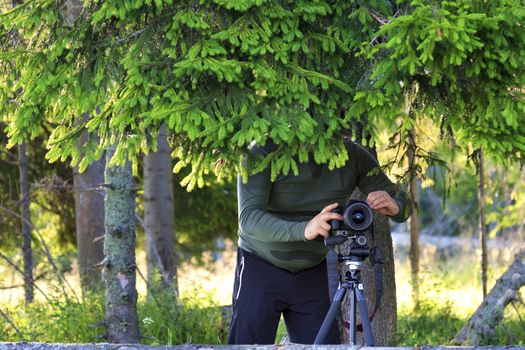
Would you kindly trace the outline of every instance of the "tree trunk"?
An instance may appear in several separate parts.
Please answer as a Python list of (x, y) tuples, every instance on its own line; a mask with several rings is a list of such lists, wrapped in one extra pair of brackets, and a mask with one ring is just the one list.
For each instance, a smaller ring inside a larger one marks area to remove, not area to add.
[(480, 219), (480, 233), (481, 255), (481, 273), (483, 296), (485, 298), (487, 294), (487, 270), (488, 266), (487, 249), (487, 236), (485, 220), (484, 190), (485, 183), (484, 178), (484, 163), (483, 152), (481, 148), (479, 151), (479, 177), (478, 196)]
[[(397, 321), (397, 307), (394, 260), (393, 247), (389, 222), (388, 218), (382, 215), (374, 214), (373, 230), (373, 234), (369, 239), (369, 247), (377, 246), (383, 254), (386, 262), (383, 266), (383, 293), (380, 306), (372, 322), (372, 329), (376, 346), (386, 346), (394, 335), (396, 331)], [(370, 311), (375, 302), (375, 287), (374, 276), (371, 264), (367, 262), (364, 266), (362, 278), (365, 288), (365, 294)]]
[(98, 290), (102, 289), (102, 283), (100, 271), (95, 265), (101, 262), (104, 258), (103, 249), (104, 224), (104, 193), (96, 189), (104, 183), (104, 165), (105, 161), (102, 157), (101, 159), (93, 163), (81, 174), (75, 168), (74, 177), (75, 199), (76, 227), (76, 233), (81, 284), (83, 291), (92, 290)]
[[(102, 191), (97, 191), (97, 189), (104, 181), (105, 160), (103, 156), (102, 158), (88, 166), (86, 170), (81, 174), (78, 172), (78, 168), (74, 169), (75, 206), (76, 220), (76, 231), (78, 258), (82, 291), (93, 290), (99, 290), (102, 286), (100, 272), (95, 265), (101, 262), (104, 256), (103, 251), (103, 242), (101, 238), (104, 234), (104, 195)], [(81, 15), (83, 7), (83, 0), (62, 0), (58, 2), (60, 6), (59, 12), (64, 20), (63, 24), (67, 27), (72, 27), (79, 16)], [(88, 131), (84, 131), (78, 143), (79, 148), (87, 142)], [(86, 121), (90, 118), (87, 112), (81, 117)]]
[[(396, 332), (397, 318), (397, 308), (395, 278), (393, 248), (388, 219), (382, 215), (374, 214), (373, 228), (373, 232), (367, 232), (367, 236), (369, 247), (377, 246), (383, 254), (385, 259), (385, 263), (383, 267), (383, 293), (380, 306), (372, 322), (372, 330), (376, 346), (385, 346)], [(362, 268), (362, 280), (364, 287), (366, 302), (370, 313), (375, 303), (375, 284), (374, 275), (369, 259), (365, 259)], [(342, 308), (343, 318), (348, 321), (348, 302), (344, 299)], [(357, 189), (353, 193), (352, 198), (360, 200), (365, 200), (364, 195)], [(348, 253), (348, 241), (337, 248), (338, 253)], [(348, 342), (348, 333), (344, 333), (343, 338), (343, 344)], [(363, 343), (362, 336), (362, 332), (358, 336), (358, 342)], [(358, 323), (361, 323), (358, 316)]]
[(22, 241), (23, 267), (24, 275), (25, 300), (26, 304), (30, 304), (34, 300), (33, 277), (33, 267), (31, 241), (31, 235), (29, 189), (29, 185), (28, 164), (26, 152), (26, 144), (25, 141), (18, 146), (19, 160), (20, 188), (20, 200), (22, 223), (21, 221)]
[[(417, 209), (417, 205), (415, 204), (415, 209), (412, 214), (410, 218), (409, 224), (410, 228), (410, 253), (409, 251), (411, 270), (411, 277), (412, 297), (415, 309), (419, 309), (419, 219)], [(410, 181), (410, 190), (415, 203), (418, 194), (417, 181), (415, 178)]]
[(516, 255), (512, 264), (497, 281), (495, 285), (474, 314), (458, 333), (452, 343), (464, 345), (478, 345), (482, 340), (491, 338), (494, 334), (494, 330), (498, 322), (503, 318), (505, 308), (515, 297), (521, 287), (525, 285), (525, 249), (523, 249)]
[(416, 151), (415, 134), (414, 129), (409, 130), (408, 143), (409, 175), (410, 193), (414, 202), (414, 210), (410, 218), (409, 224), (410, 228), (410, 251), (409, 253), (411, 269), (411, 275), (412, 297), (415, 309), (419, 309), (419, 224), (417, 200), (418, 192), (417, 181), (415, 169), (416, 163)]
[(62, 0), (57, 2), (60, 7), (60, 11), (64, 22), (62, 23), (67, 27), (72, 27), (77, 19), (81, 14), (83, 9), (83, 0)]
[[(24, 280), (25, 300), (26, 304), (30, 304), (34, 300), (33, 273), (33, 267), (31, 241), (30, 203), (29, 196), (29, 180), (26, 144), (25, 140), (18, 146), (20, 189), (21, 228), (22, 244), (23, 266)], [(22, 3), (22, 0), (11, 0), (11, 7), (14, 8)]]
[(144, 156), (144, 195), (145, 199), (144, 206), (144, 222), (145, 226), (148, 281), (150, 286), (155, 287), (159, 285), (159, 277), (162, 285), (165, 289), (171, 289), (177, 298), (178, 294), (177, 273), (177, 264), (175, 252), (174, 217), (173, 192), (173, 179), (171, 151), (167, 141), (166, 124), (161, 126), (157, 139), (158, 147), (157, 151)]
[[(383, 292), (380, 306), (376, 313), (372, 322), (372, 330), (375, 342), (375, 346), (385, 346), (395, 334), (397, 325), (397, 308), (395, 278), (394, 257), (392, 240), (388, 218), (382, 215), (374, 213), (373, 228), (367, 232), (368, 244), (371, 248), (375, 246), (379, 248), (384, 256), (385, 262), (383, 266)], [(368, 258), (362, 266), (362, 280), (365, 292), (366, 302), (370, 313), (375, 303), (375, 286), (374, 273)], [(361, 143), (363, 136), (363, 125), (358, 123), (354, 127), (357, 135), (356, 142)], [(360, 190), (356, 189), (352, 194), (350, 198), (365, 201), (366, 199)], [(347, 251), (348, 241), (344, 244), (336, 249), (338, 253), (343, 253)], [(347, 307), (347, 303), (345, 299), (342, 308), (343, 315), (348, 315)], [(377, 160), (377, 154), (375, 149), (367, 149)], [(343, 343), (348, 343), (348, 333), (343, 334)], [(362, 333), (358, 333), (358, 341), (363, 344)], [(343, 316), (346, 320), (347, 316)]]
[(108, 166), (115, 150), (114, 146), (108, 148), (106, 155), (105, 186), (106, 186), (105, 207), (104, 269), (103, 274), (106, 291), (106, 339), (112, 343), (138, 343), (140, 339), (138, 325), (136, 304), (137, 300), (136, 279), (135, 244), (135, 224), (134, 220), (135, 200), (134, 183), (132, 175), (131, 166), (129, 162), (122, 166)]

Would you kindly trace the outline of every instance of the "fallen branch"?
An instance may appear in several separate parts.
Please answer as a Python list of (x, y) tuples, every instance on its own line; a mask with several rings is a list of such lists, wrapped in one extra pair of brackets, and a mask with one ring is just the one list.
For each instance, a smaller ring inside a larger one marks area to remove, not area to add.
[(478, 345), (484, 339), (489, 339), (493, 337), (496, 326), (503, 318), (505, 307), (515, 299), (520, 288), (525, 285), (525, 247), (515, 257), (514, 262), (498, 280), (493, 288), (473, 315), (457, 334), (452, 342), (459, 345)]

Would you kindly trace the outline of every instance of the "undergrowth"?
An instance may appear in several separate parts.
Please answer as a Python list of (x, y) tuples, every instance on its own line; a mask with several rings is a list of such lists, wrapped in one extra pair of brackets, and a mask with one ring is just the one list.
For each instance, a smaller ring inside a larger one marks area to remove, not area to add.
[[(104, 342), (108, 341), (104, 337), (104, 300), (102, 294), (90, 294), (80, 300), (64, 294), (50, 295), (46, 301), (36, 301), (28, 306), (23, 304), (4, 306), (0, 307), (4, 314), (0, 319), (0, 342), (14, 342), (21, 341), (55, 343), (83, 343)], [(170, 345), (188, 343), (217, 344), (224, 343), (227, 335), (227, 326), (224, 322), (219, 306), (214, 305), (212, 295), (196, 292), (182, 297), (178, 303), (170, 293), (158, 293), (153, 297), (139, 299), (137, 306), (141, 339), (141, 343), (154, 345), (165, 344)]]
[[(467, 321), (481, 301), (478, 275), (472, 272), (472, 262), (449, 261), (445, 264), (435, 262), (430, 265), (422, 265), (419, 306), (415, 308), (409, 301), (410, 288), (406, 286), (409, 279), (409, 267), (407, 263), (396, 264), (396, 271), (398, 302), (398, 316), (397, 333), (389, 345), (395, 346), (452, 345), (451, 340)], [(104, 333), (104, 294), (89, 294), (79, 299), (57, 289), (27, 306), (22, 301), (18, 303), (0, 303), (0, 342), (22, 341), (56, 343), (82, 343), (105, 342)], [(186, 289), (178, 302), (169, 293), (157, 293), (153, 296), (140, 296), (137, 307), (142, 344), (157, 345), (170, 345), (190, 343), (211, 344), (224, 344), (227, 339), (229, 316), (224, 317), (212, 292), (203, 292), (197, 283), (192, 289)], [(495, 329), (495, 336), (481, 345), (525, 345), (525, 305), (518, 303), (507, 308), (503, 322)], [(276, 341), (279, 342), (286, 329), (281, 323)], [(498, 276), (502, 271), (493, 271), (494, 276)], [(525, 294), (525, 286), (521, 294)]]

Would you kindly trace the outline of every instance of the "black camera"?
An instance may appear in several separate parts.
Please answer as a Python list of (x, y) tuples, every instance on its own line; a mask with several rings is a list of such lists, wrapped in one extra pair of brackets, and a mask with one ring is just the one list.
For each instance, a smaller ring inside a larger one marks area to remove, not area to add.
[(373, 219), (373, 212), (369, 205), (363, 201), (352, 200), (347, 205), (338, 207), (331, 211), (342, 215), (344, 219), (343, 221), (335, 220), (331, 220), (331, 231), (350, 231), (359, 232), (367, 230), (371, 226)]
[(373, 219), (373, 212), (369, 205), (365, 201), (352, 200), (346, 205), (335, 208), (332, 212), (339, 214), (343, 216), (343, 221), (335, 220), (330, 220), (331, 229), (330, 236), (325, 240), (325, 244), (328, 246), (338, 245), (351, 238), (354, 245), (362, 246), (366, 246), (367, 242), (365, 231), (371, 226)]

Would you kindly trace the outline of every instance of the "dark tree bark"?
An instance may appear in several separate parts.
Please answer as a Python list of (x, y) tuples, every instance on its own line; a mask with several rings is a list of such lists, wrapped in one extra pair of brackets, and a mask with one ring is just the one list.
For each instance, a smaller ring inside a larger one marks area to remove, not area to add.
[(417, 200), (418, 193), (418, 189), (416, 173), (416, 152), (415, 133), (413, 129), (409, 131), (408, 140), (409, 175), (410, 193), (414, 203), (414, 210), (409, 220), (410, 234), (410, 249), (409, 253), (411, 269), (412, 298), (416, 309), (419, 307), (419, 224)]
[[(417, 210), (414, 210), (410, 218), (409, 224), (410, 228), (410, 251), (409, 251), (411, 270), (411, 277), (412, 297), (414, 304), (414, 308), (417, 309), (419, 308), (419, 219)], [(416, 178), (410, 181), (410, 190), (415, 201), (416, 200), (418, 191)]]
[[(33, 267), (31, 241), (31, 231), (29, 189), (29, 179), (26, 143), (25, 141), (18, 146), (18, 150), (20, 190), (21, 229), (23, 265), (24, 282), (25, 300), (26, 304), (30, 304), (34, 299), (33, 276)], [(23, 3), (23, 0), (11, 0), (10, 5), (13, 8)]]
[(29, 198), (29, 186), (28, 163), (26, 153), (26, 144), (25, 141), (18, 146), (19, 160), (20, 186), (20, 198), (21, 214), (22, 218), (21, 222), (22, 244), (23, 264), (24, 280), (25, 300), (26, 304), (30, 304), (34, 299), (33, 276), (33, 263), (32, 258), (31, 235), (30, 212), (29, 207), (30, 203)]
[(76, 230), (78, 257), (82, 290), (98, 290), (102, 288), (102, 283), (100, 270), (96, 265), (104, 259), (103, 248), (104, 222), (104, 194), (102, 190), (98, 190), (104, 182), (104, 167), (105, 159), (103, 158), (89, 165), (86, 170), (80, 174), (76, 169), (74, 175), (75, 201), (76, 223)]
[[(388, 218), (379, 214), (374, 214), (373, 229), (367, 232), (368, 243), (370, 247), (378, 247), (381, 251), (385, 259), (385, 263), (383, 267), (383, 293), (380, 306), (376, 313), (372, 323), (372, 330), (376, 346), (383, 346), (387, 345), (396, 332), (397, 322), (397, 308), (394, 259), (393, 247), (389, 222)], [(362, 279), (365, 291), (366, 302), (370, 313), (375, 303), (375, 283), (373, 270), (368, 258), (362, 266)], [(363, 134), (363, 126), (360, 124), (354, 125), (357, 134), (356, 141), (362, 144)], [(351, 198), (365, 201), (366, 199), (362, 193), (357, 189), (352, 193)], [(343, 253), (347, 251), (348, 241), (337, 249), (338, 253)], [(343, 303), (343, 315), (347, 315), (347, 304), (345, 300)], [(377, 160), (377, 153), (373, 148), (368, 150)], [(348, 343), (348, 334), (343, 334), (343, 343)], [(358, 341), (363, 344), (363, 340), (359, 338), (362, 333), (358, 333)]]
[[(76, 222), (76, 232), (79, 267), (82, 291), (102, 289), (102, 283), (100, 271), (96, 265), (101, 262), (104, 256), (103, 251), (104, 221), (104, 194), (100, 187), (104, 182), (105, 159), (103, 157), (88, 166), (83, 173), (78, 173), (78, 168), (74, 169), (75, 206)], [(66, 27), (72, 27), (82, 12), (83, 6), (83, 0), (62, 0), (58, 2), (60, 9), (60, 13)], [(88, 133), (86, 129), (78, 143), (79, 148), (87, 142)], [(89, 114), (85, 113), (82, 117), (86, 122), (89, 118)]]
[(503, 319), (505, 307), (512, 301), (513, 301), (521, 287), (525, 286), (525, 249), (523, 249), (516, 255), (512, 264), (497, 281), (495, 285), (471, 318), (462, 328), (454, 338), (453, 343), (464, 345), (479, 345), (482, 340), (491, 338), (494, 334), (497, 323)]
[[(372, 330), (376, 346), (385, 346), (396, 332), (397, 318), (397, 308), (394, 264), (393, 247), (388, 219), (384, 215), (375, 214), (373, 224), (373, 232), (367, 232), (368, 243), (370, 247), (377, 246), (382, 252), (385, 259), (385, 263), (383, 267), (383, 293), (380, 306), (372, 322)], [(369, 259), (366, 259), (362, 266), (362, 281), (364, 286), (366, 301), (370, 314), (375, 303), (375, 283), (373, 270)], [(338, 253), (343, 253), (348, 252), (348, 247), (349, 241), (337, 248)], [(352, 198), (361, 200), (365, 200), (364, 196), (358, 189), (353, 193)], [(342, 309), (344, 319), (347, 320), (348, 308), (347, 310), (348, 302), (344, 300)], [(343, 337), (343, 343), (348, 343), (348, 335), (346, 332)], [(361, 332), (358, 336), (358, 342), (363, 343), (362, 339), (360, 339)]]
[[(394, 255), (390, 228), (389, 219), (383, 215), (375, 214), (374, 217), (373, 228), (374, 232), (372, 237), (369, 237), (370, 247), (377, 246), (383, 254), (385, 259), (385, 263), (383, 267), (383, 293), (380, 306), (372, 322), (372, 328), (376, 346), (386, 346), (394, 335), (396, 331), (397, 321), (397, 306), (395, 276)], [(362, 279), (365, 287), (365, 294), (370, 311), (375, 302), (375, 287), (374, 276), (371, 264), (367, 262), (364, 266)]]
[[(396, 284), (394, 266), (394, 251), (390, 234), (390, 226), (388, 222), (388, 218), (383, 215), (374, 214), (373, 232), (368, 232), (367, 238), (370, 247), (378, 247), (384, 255), (385, 261), (383, 268), (383, 294), (380, 306), (372, 322), (372, 331), (376, 346), (386, 346), (391, 338), (395, 335), (397, 322)], [(375, 288), (374, 273), (369, 259), (365, 259), (361, 268), (361, 279), (363, 283), (368, 312), (371, 313), (375, 304)], [(344, 320), (348, 320), (348, 302), (345, 300), (342, 307)], [(364, 195), (357, 189), (351, 197), (360, 200), (365, 200)], [(336, 249), (340, 253), (347, 253), (349, 241)], [(343, 343), (348, 343), (348, 335), (345, 330), (343, 338)], [(358, 342), (364, 344), (362, 337), (362, 333), (358, 333)], [(359, 324), (361, 323), (359, 314), (357, 318)]]
[(77, 18), (81, 15), (83, 8), (83, 1), (79, 0), (59, 0), (57, 2), (60, 7), (60, 11), (66, 27), (72, 27)]
[(105, 187), (106, 185), (105, 208), (104, 269), (103, 275), (106, 291), (106, 339), (112, 343), (138, 343), (140, 338), (138, 326), (136, 305), (137, 299), (136, 278), (135, 243), (135, 191), (130, 162), (122, 166), (108, 166), (114, 151), (114, 147), (109, 147), (106, 154)]
[(484, 175), (484, 161), (483, 152), (481, 148), (479, 151), (479, 163), (478, 167), (479, 175), (478, 198), (479, 211), (480, 215), (480, 234), (481, 256), (481, 273), (483, 296), (485, 298), (487, 294), (487, 271), (488, 267), (487, 246), (487, 228), (485, 222), (484, 188), (485, 184)]
[(173, 189), (173, 179), (171, 151), (167, 141), (166, 125), (162, 125), (157, 140), (158, 146), (157, 151), (144, 156), (144, 195), (145, 199), (144, 206), (144, 221), (146, 237), (146, 247), (148, 275), (148, 283), (153, 287), (157, 286), (160, 277), (162, 286), (166, 289), (171, 289), (177, 298), (178, 294), (177, 273), (177, 263), (175, 251), (174, 216)]

